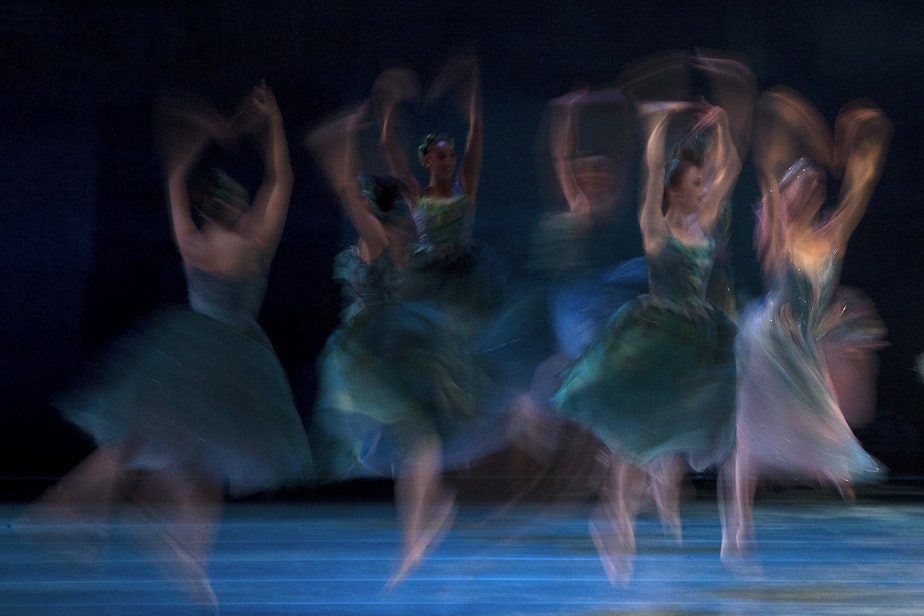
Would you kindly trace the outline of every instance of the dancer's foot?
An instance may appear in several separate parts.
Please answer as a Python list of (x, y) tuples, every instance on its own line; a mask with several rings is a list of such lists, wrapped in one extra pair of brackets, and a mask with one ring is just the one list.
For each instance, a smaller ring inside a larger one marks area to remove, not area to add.
[(659, 492), (659, 488), (666, 489), (676, 489), (676, 487), (659, 486), (654, 488), (654, 496), (661, 523), (662, 531), (665, 537), (671, 540), (678, 545), (682, 545), (682, 523), (680, 513), (677, 504), (676, 497), (667, 496)]
[(682, 544), (682, 524), (679, 507), (680, 495), (682, 484), (686, 469), (682, 462), (677, 457), (665, 455), (659, 458), (648, 466), (648, 471), (652, 495), (654, 499), (665, 537), (673, 540), (678, 545)]
[(623, 588), (627, 587), (634, 573), (634, 567), (635, 551), (634, 538), (630, 541), (620, 535), (613, 526), (606, 521), (592, 519), (588, 522), (589, 533), (598, 552), (600, 560), (608, 579), (613, 586)]
[(427, 552), (435, 548), (453, 523), (457, 509), (453, 493), (448, 493), (439, 503), (431, 508), (431, 517), (422, 531), (407, 543), (402, 561), (385, 586), (386, 592), (390, 592), (408, 576), (417, 566)]
[(723, 538), (720, 554), (721, 560), (726, 569), (739, 576), (750, 579), (763, 579), (762, 567), (756, 557), (753, 547), (753, 540), (749, 539), (746, 534), (740, 533), (732, 538)]
[(218, 601), (209, 580), (205, 563), (197, 557), (175, 537), (166, 531), (163, 538), (171, 553), (172, 562), (161, 563), (163, 567), (174, 581), (187, 595), (192, 603), (197, 606), (201, 614), (219, 614)]

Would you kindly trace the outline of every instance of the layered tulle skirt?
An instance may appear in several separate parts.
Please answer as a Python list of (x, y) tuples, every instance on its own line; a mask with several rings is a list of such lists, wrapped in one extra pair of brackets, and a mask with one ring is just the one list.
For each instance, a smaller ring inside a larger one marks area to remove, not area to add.
[(97, 443), (123, 448), (130, 456), (131, 467), (153, 469), (191, 463), (237, 496), (288, 485), (298, 485), (313, 481), (314, 471), (306, 435), (285, 373), (265, 333), (253, 319), (242, 319), (232, 324), (182, 307), (171, 307), (154, 314), (145, 324), (116, 340), (79, 384), (55, 400), (64, 417), (91, 435)]
[(733, 345), (736, 329), (723, 312), (707, 304), (697, 311), (649, 294), (626, 303), (606, 324), (600, 336), (563, 375), (563, 384), (553, 397), (553, 405), (558, 413), (591, 429), (615, 452), (637, 464), (646, 464), (665, 454), (680, 454), (694, 469), (701, 470), (726, 460), (733, 450), (735, 431), (735, 362)]
[[(755, 474), (781, 479), (804, 480), (822, 479), (836, 483), (876, 480), (884, 471), (881, 465), (865, 451), (851, 430), (838, 402), (836, 386), (839, 380), (842, 395), (850, 397), (847, 387), (869, 396), (870, 375), (845, 372), (849, 358), (868, 357), (881, 344), (884, 330), (870, 303), (860, 295), (838, 293), (837, 299), (822, 320), (818, 331), (804, 332), (792, 318), (785, 303), (780, 303), (773, 294), (751, 307), (742, 319), (737, 349), (739, 359), (738, 444)], [(829, 369), (829, 359), (840, 363), (837, 381), (833, 380)]]
[(320, 358), (320, 382), (311, 432), (323, 480), (336, 481), (364, 477), (397, 475), (413, 457), (416, 446), (426, 438), (438, 437), (442, 445), (444, 467), (451, 467), (498, 449), (503, 435), (499, 427), (503, 402), (483, 370), (479, 366), (471, 339), (445, 311), (423, 302), (393, 301), (364, 309), (331, 335)]
[(399, 284), (402, 298), (409, 300), (436, 304), (443, 310), (448, 312), (471, 332), (480, 331), (503, 304), (506, 295), (508, 278), (501, 260), (487, 244), (475, 242), (463, 248), (444, 254), (422, 251), (411, 254), (402, 270)]
[(593, 341), (597, 339), (606, 322), (623, 304), (648, 292), (649, 282), (646, 257), (636, 257), (609, 268), (564, 277), (552, 285), (549, 294), (549, 303), (556, 339), (559, 347), (567, 356), (577, 359)]

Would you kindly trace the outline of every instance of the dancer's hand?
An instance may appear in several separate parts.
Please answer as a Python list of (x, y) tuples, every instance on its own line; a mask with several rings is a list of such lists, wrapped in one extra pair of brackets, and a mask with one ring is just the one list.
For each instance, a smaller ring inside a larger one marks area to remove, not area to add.
[(283, 120), (275, 95), (265, 81), (261, 81), (248, 95), (241, 103), (231, 121), (232, 132), (235, 137), (252, 132), (263, 127), (268, 124), (272, 125)]
[(571, 111), (576, 107), (580, 106), (586, 100), (589, 90), (589, 88), (585, 85), (581, 85), (570, 92), (552, 101), (552, 106), (555, 107), (561, 108), (567, 111)]
[(253, 89), (251, 99), (254, 109), (267, 118), (271, 120), (276, 120), (281, 118), (281, 114), (274, 94), (265, 81), (261, 81), (261, 83)]
[(155, 111), (155, 130), (163, 166), (168, 177), (175, 175), (184, 176), (193, 165), (207, 143), (226, 141), (230, 133), (230, 123), (206, 102), (181, 92), (161, 97)]
[(701, 111), (697, 121), (693, 128), (693, 131), (698, 131), (722, 124), (727, 124), (728, 119), (725, 110), (718, 106), (712, 105), (704, 100), (700, 102)]
[(674, 113), (694, 108), (694, 103), (679, 101), (649, 101), (638, 104), (639, 115), (644, 118), (655, 116), (662, 117)]
[(379, 121), (384, 124), (392, 122), (397, 108), (401, 102), (416, 100), (419, 95), (419, 82), (416, 74), (408, 68), (392, 68), (382, 72), (376, 79), (372, 89), (372, 98)]
[(665, 123), (670, 115), (695, 108), (693, 103), (678, 101), (650, 101), (638, 104), (638, 112), (645, 126), (646, 132), (650, 134), (659, 126)]
[(753, 82), (753, 74), (749, 68), (739, 60), (728, 57), (720, 57), (716, 55), (708, 55), (707, 52), (697, 51), (691, 61), (692, 66), (707, 75), (711, 80), (720, 82), (724, 85), (736, 85), (740, 87), (750, 87)]
[(835, 131), (838, 150), (842, 163), (844, 158), (852, 153), (862, 157), (878, 154), (891, 134), (892, 126), (890, 121), (881, 110), (866, 102), (859, 102), (855, 105), (847, 107), (838, 115), (835, 125)]
[(462, 89), (458, 96), (459, 103), (464, 109), (463, 115), (467, 115), (467, 104), (473, 93), (480, 85), (480, 68), (477, 57), (473, 51), (467, 51), (456, 56), (446, 63), (430, 87), (425, 98), (425, 104), (430, 104), (446, 95), (457, 84), (462, 84)]

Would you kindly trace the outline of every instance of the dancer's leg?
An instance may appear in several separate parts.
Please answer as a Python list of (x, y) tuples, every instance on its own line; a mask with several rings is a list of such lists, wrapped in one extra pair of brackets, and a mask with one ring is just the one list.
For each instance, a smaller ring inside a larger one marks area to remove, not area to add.
[(217, 599), (209, 582), (208, 563), (216, 529), (223, 508), (224, 496), (222, 486), (193, 465), (180, 465), (160, 470), (141, 472), (135, 485), (132, 502), (144, 523), (140, 538), (169, 578), (190, 597), (191, 601), (207, 612), (217, 613)]
[(647, 473), (641, 468), (613, 453), (611, 457), (610, 473), (602, 492), (602, 500), (590, 522), (590, 532), (607, 576), (613, 585), (626, 586), (633, 575), (636, 547), (634, 526), (647, 486)]
[(115, 502), (120, 498), (125, 479), (124, 465), (125, 449), (109, 446), (100, 446), (59, 481), (51, 487), (16, 520), (15, 529), (24, 539), (41, 547), (63, 555), (73, 561), (85, 564), (92, 564), (104, 546)]
[(755, 497), (758, 477), (752, 467), (747, 449), (739, 445), (732, 458), (720, 469), (719, 494), (722, 500), (723, 535), (721, 553), (722, 560), (727, 564), (732, 565), (744, 558), (751, 548), (754, 539), (753, 518), (753, 502)]
[(419, 563), (426, 551), (431, 548), (437, 537), (451, 524), (455, 509), (454, 494), (443, 485), (441, 477), (441, 441), (436, 435), (423, 438), (417, 445), (405, 471), (396, 478), (395, 490), (399, 516), (403, 529), (402, 548), (404, 558), (388, 583), (386, 588), (391, 589), (403, 580)]
[(682, 543), (682, 525), (679, 507), (680, 495), (683, 479), (686, 473), (686, 465), (679, 455), (665, 454), (651, 463), (648, 468), (651, 478), (651, 489), (659, 515), (665, 535), (671, 537), (678, 543)]

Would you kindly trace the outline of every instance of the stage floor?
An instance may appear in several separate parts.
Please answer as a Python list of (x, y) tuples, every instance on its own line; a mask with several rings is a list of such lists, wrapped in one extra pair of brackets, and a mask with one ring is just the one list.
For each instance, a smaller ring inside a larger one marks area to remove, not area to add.
[[(666, 614), (781, 615), (923, 614), (924, 606), (924, 492), (918, 488), (879, 488), (875, 494), (860, 493), (856, 503), (842, 503), (836, 495), (796, 489), (760, 497), (755, 510), (759, 570), (732, 573), (719, 562), (720, 528), (715, 500), (698, 494), (683, 502), (684, 542), (679, 546), (663, 538), (659, 522), (649, 513), (638, 521), (638, 553), (633, 581), (624, 589), (608, 583), (587, 529), (590, 506), (579, 503), (523, 504), (505, 511), (485, 504), (461, 503), (455, 524), (428, 558), (397, 588), (388, 593), (383, 589), (396, 563), (400, 537), (394, 506), (388, 502), (240, 502), (227, 505), (209, 569), (222, 614), (401, 615), (463, 615), (494, 616)], [(131, 538), (138, 530), (128, 518), (115, 521), (107, 547), (92, 565), (78, 565), (24, 543), (13, 528), (23, 505), (0, 504), (0, 613), (5, 615), (58, 614), (193, 614), (198, 613)]]

